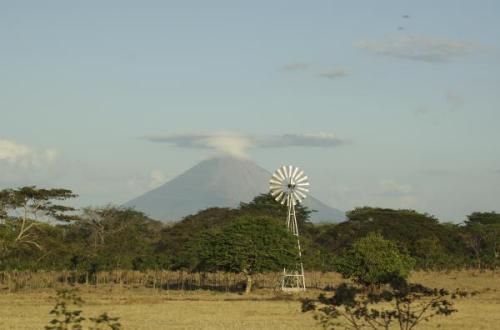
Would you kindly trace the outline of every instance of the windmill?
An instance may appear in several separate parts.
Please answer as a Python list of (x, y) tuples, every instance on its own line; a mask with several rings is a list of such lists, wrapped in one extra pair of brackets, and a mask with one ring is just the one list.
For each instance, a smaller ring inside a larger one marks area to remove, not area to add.
[(270, 192), (274, 199), (284, 205), (286, 205), (288, 210), (286, 224), (289, 231), (297, 237), (298, 253), (298, 263), (291, 269), (284, 268), (281, 283), (282, 291), (306, 291), (304, 272), (301, 256), (301, 249), (296, 215), (295, 206), (304, 199), (309, 191), (309, 186), (308, 177), (297, 167), (291, 166), (283, 166), (275, 171), (270, 180)]

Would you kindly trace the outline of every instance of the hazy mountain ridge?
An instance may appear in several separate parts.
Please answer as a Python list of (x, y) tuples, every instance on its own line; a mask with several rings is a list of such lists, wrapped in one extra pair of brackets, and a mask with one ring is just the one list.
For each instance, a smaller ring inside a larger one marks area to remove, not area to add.
[[(249, 160), (230, 157), (220, 157), (205, 160), (168, 182), (124, 204), (127, 207), (132, 207), (147, 214), (153, 218), (165, 221), (175, 221), (209, 207), (237, 207), (242, 202), (249, 202), (257, 195), (268, 192), (268, 183), (271, 173)], [(332, 222), (344, 220), (345, 216), (343, 212), (327, 205), (310, 196), (304, 201), (304, 205), (317, 211), (312, 214), (312, 222), (321, 222), (325, 221)]]

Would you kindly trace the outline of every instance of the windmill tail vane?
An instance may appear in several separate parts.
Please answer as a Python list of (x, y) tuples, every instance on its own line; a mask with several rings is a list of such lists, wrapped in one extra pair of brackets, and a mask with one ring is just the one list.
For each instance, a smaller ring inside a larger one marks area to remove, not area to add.
[(309, 191), (309, 185), (308, 178), (303, 171), (297, 167), (291, 166), (282, 166), (275, 171), (270, 180), (270, 193), (277, 202), (287, 206), (287, 214), (286, 225), (288, 230), (297, 237), (298, 255), (298, 260), (297, 265), (291, 269), (284, 269), (282, 278), (281, 285), (283, 291), (301, 291), (306, 290), (304, 272), (302, 261), (299, 233), (296, 215), (295, 206), (300, 203), (306, 198)]

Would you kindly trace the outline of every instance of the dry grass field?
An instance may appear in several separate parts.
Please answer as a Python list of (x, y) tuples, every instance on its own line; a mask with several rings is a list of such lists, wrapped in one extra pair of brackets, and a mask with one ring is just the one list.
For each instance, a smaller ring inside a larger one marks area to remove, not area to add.
[[(232, 293), (204, 291), (162, 291), (150, 289), (133, 289), (117, 286), (95, 288), (82, 286), (80, 290), (86, 303), (82, 308), (86, 316), (94, 316), (106, 312), (113, 316), (119, 316), (124, 329), (311, 329), (318, 328), (311, 316), (300, 312), (300, 304), (297, 300), (301, 295), (282, 295), (271, 290), (260, 290), (249, 296)], [(438, 317), (418, 329), (500, 329), (500, 276), (494, 276), (490, 273), (475, 274), (470, 272), (430, 273), (418, 272), (413, 274), (410, 280), (434, 287), (444, 287), (450, 289), (461, 288), (471, 291), (480, 291), (478, 295), (457, 301), (456, 306), (459, 312), (449, 317)], [(52, 317), (48, 313), (54, 304), (54, 290), (32, 290), (8, 293), (4, 291), (0, 295), (0, 329), (42, 329)], [(309, 290), (305, 295), (315, 297), (320, 291)]]

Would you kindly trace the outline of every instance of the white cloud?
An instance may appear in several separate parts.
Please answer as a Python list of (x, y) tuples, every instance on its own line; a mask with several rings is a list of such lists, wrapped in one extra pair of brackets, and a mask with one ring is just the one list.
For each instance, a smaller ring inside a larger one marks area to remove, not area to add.
[(394, 37), (378, 40), (364, 40), (357, 43), (357, 47), (379, 55), (399, 58), (417, 61), (430, 62), (445, 62), (455, 58), (462, 57), (472, 53), (479, 52), (487, 49), (488, 47), (481, 44), (463, 41), (425, 36), (413, 35), (415, 36), (404, 36)]
[(325, 70), (319, 73), (320, 76), (329, 79), (334, 79), (346, 77), (348, 74), (346, 70), (342, 68), (337, 68), (335, 69)]
[(231, 155), (242, 158), (247, 157), (246, 150), (252, 146), (251, 139), (241, 135), (234, 133), (219, 133), (208, 137), (199, 142), (206, 143), (207, 147), (214, 149), (222, 153)]
[(151, 188), (155, 188), (165, 183), (166, 179), (165, 175), (161, 170), (155, 169), (151, 171), (150, 176), (150, 180), (149, 187)]
[(237, 133), (225, 132), (214, 132), (216, 133), (198, 134), (180, 134), (149, 136), (145, 137), (146, 140), (154, 142), (167, 143), (182, 148), (213, 149), (224, 154), (228, 154), (238, 157), (246, 157), (248, 149), (255, 148), (273, 148), (296, 147), (334, 147), (346, 144), (346, 141), (336, 137), (334, 134), (327, 133), (309, 134), (290, 134), (271, 136), (261, 136), (245, 135)]
[(199, 134), (178, 134), (153, 136), (145, 137), (145, 139), (154, 142), (168, 143), (181, 148), (200, 149), (214, 149), (221, 153), (231, 155), (237, 157), (247, 157), (246, 150), (253, 146), (250, 138), (237, 133), (229, 132), (213, 132), (215, 133)]
[(59, 155), (56, 149), (46, 149), (38, 150), (22, 144), (17, 143), (13, 141), (5, 139), (0, 139), (0, 161), (12, 165), (26, 167), (41, 167), (53, 163)]

